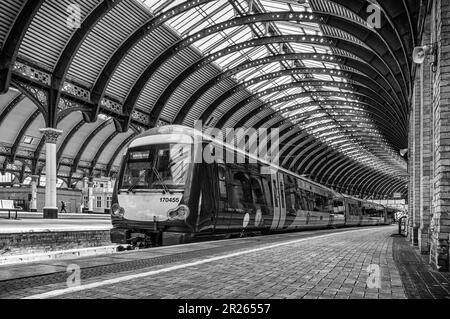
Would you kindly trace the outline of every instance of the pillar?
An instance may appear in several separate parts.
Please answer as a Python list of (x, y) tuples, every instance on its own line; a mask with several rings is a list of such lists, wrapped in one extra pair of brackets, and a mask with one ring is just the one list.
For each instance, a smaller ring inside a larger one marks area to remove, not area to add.
[(414, 118), (413, 114), (412, 107), (408, 117), (408, 166), (409, 181), (408, 188), (408, 217), (406, 227), (407, 237), (408, 241), (411, 241), (411, 233), (413, 217), (414, 205), (414, 156), (413, 151), (414, 153), (413, 135), (414, 137)]
[(410, 212), (410, 224), (409, 239), (413, 245), (418, 245), (418, 233), (420, 225), (420, 201), (421, 195), (420, 191), (421, 177), (420, 170), (421, 172), (421, 153), (422, 149), (421, 138), (422, 127), (421, 116), (421, 90), (422, 92), (420, 72), (417, 72), (414, 84), (414, 87), (412, 103), (412, 110), (411, 114), (412, 120), (411, 124), (412, 128), (411, 136), (412, 138), (412, 149), (411, 153), (412, 161), (412, 206)]
[(39, 177), (40, 176), (34, 175), (32, 175), (31, 178), (31, 192), (30, 211), (33, 212), (37, 212), (37, 185)]
[(435, 0), (433, 4), (431, 20), (432, 25), (431, 30), (431, 43), (437, 43), (437, 56), (435, 72), (433, 74), (433, 114), (432, 118), (433, 122), (433, 186), (433, 212), (430, 227), (430, 263), (438, 270), (449, 271), (449, 245), (450, 223), (450, 111), (450, 2), (447, 0)]
[(93, 187), (93, 183), (94, 182), (90, 181), (88, 183), (88, 213), (93, 213), (94, 203)]
[(58, 137), (62, 134), (61, 130), (50, 128), (39, 129), (44, 136), (45, 140), (46, 154), (46, 169), (45, 171), (46, 175), (45, 198), (45, 205), (43, 211), (43, 218), (48, 219), (54, 219), (58, 218), (57, 195), (57, 179), (56, 146), (57, 141)]
[[(419, 219), (418, 240), (419, 251), (423, 254), (429, 254), (430, 246), (430, 229), (429, 229), (431, 217), (431, 197), (432, 192), (431, 187), (432, 153), (432, 122), (431, 118), (432, 112), (432, 103), (433, 99), (431, 82), (432, 74), (432, 63), (433, 61), (431, 56), (427, 56), (424, 62), (420, 67), (419, 71), (421, 88), (420, 93), (420, 119), (421, 123), (420, 142), (421, 147), (420, 152), (420, 169), (419, 173), (420, 177)], [(422, 45), (428, 45), (431, 41), (431, 31), (430, 16), (428, 16), (425, 22), (424, 32), (422, 38)]]

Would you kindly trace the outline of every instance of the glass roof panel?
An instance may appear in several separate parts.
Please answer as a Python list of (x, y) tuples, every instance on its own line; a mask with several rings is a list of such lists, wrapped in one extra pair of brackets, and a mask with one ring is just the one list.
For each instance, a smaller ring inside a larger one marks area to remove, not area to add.
[(286, 35), (305, 35), (306, 33), (305, 29), (300, 26), (302, 25), (286, 22), (275, 22), (274, 24), (276, 25), (281, 34)]
[[(310, 95), (270, 105), (277, 112), (311, 134), (333, 147), (339, 146), (337, 150), (353, 158), (361, 159), (375, 167), (385, 167), (385, 163), (378, 157), (374, 153), (394, 154), (365, 107), (359, 104), (352, 105), (348, 102), (358, 102), (357, 95), (352, 96), (320, 95), (313, 93), (317, 91), (327, 91), (339, 93), (353, 93), (354, 87), (341, 88), (324, 83), (326, 85), (304, 85), (263, 95), (260, 100), (270, 102), (282, 97), (291, 96), (304, 91)], [(299, 11), (311, 11), (309, 0), (301, 3), (295, 0), (238, 0), (231, 2), (227, 0), (218, 0), (203, 4), (173, 18), (168, 23), (175, 31), (184, 36), (192, 34), (222, 21), (226, 21), (249, 13), (249, 2), (252, 7), (252, 12)], [(210, 54), (230, 46), (264, 36), (289, 35), (311, 35), (320, 40), (323, 34), (321, 26), (314, 22), (284, 22), (276, 21), (269, 23), (255, 23), (244, 26), (232, 27), (195, 41), (193, 45), (205, 54)], [(333, 51), (339, 54), (350, 55), (343, 50), (337, 50), (326, 45), (310, 44), (306, 43), (267, 44), (263, 46), (245, 49), (222, 56), (213, 62), (217, 67), (226, 70), (246, 61), (250, 61), (281, 53), (314, 53), (331, 55)], [(260, 65), (243, 70), (230, 78), (238, 82), (249, 81), (256, 77), (281, 70), (300, 67), (315, 68), (340, 69), (339, 65), (331, 60), (325, 62), (313, 60), (290, 60)], [(310, 71), (308, 74), (298, 74), (265, 80), (257, 83), (251, 83), (245, 88), (251, 92), (263, 92), (270, 88), (304, 79), (313, 80), (318, 84), (322, 81), (340, 83), (354, 83), (338, 73), (330, 74)], [(186, 0), (138, 0), (148, 6), (154, 12), (167, 11)], [(372, 136), (377, 137), (379, 145), (374, 142), (363, 142)], [(318, 102), (308, 106), (303, 105), (314, 101)], [(334, 102), (331, 106), (330, 100), (343, 102)], [(310, 111), (318, 111), (315, 113), (307, 113)]]
[(156, 13), (160, 12), (161, 11), (167, 11), (173, 7), (186, 1), (184, 0), (140, 0), (140, 2), (141, 2), (150, 8), (150, 10)]
[(250, 87), (250, 88), (252, 91), (253, 92), (260, 92), (266, 89), (273, 87), (273, 84), (271, 80), (266, 80), (268, 81), (264, 81)]
[(333, 78), (331, 76), (323, 74), (313, 74), (313, 76), (315, 79), (327, 81), (333, 81)]
[(263, 6), (266, 12), (288, 11), (290, 11), (290, 9), (287, 3), (283, 2), (273, 1), (269, 1), (261, 0), (260, 2)]
[(292, 82), (292, 77), (290, 76), (283, 76), (279, 78), (278, 78), (275, 80), (278, 85), (290, 83)]
[(291, 43), (291, 46), (294, 50), (294, 52), (301, 53), (316, 53), (316, 49), (312, 45), (306, 44), (295, 43)]
[(246, 57), (246, 53), (241, 51), (238, 51), (231, 54), (229, 54), (225, 55), (220, 58), (216, 59), (216, 63), (220, 65), (222, 65), (226, 68), (231, 68), (245, 61)]
[(228, 36), (240, 31), (242, 28), (237, 27), (233, 27), (211, 35), (200, 40), (195, 42), (195, 46), (205, 53), (210, 53), (219, 51), (228, 47), (230, 44), (228, 40)]
[(273, 100), (271, 99), (275, 99), (281, 94), (278, 92), (274, 92), (269, 94), (265, 94), (264, 92), (265, 91), (261, 92), (264, 94), (261, 98), (262, 100), (267, 102), (268, 101)]

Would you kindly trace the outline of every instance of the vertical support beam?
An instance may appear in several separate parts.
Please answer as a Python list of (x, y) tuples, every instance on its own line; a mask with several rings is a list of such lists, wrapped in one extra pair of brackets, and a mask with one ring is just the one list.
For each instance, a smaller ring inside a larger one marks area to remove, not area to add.
[(35, 175), (32, 175), (31, 178), (31, 192), (30, 211), (33, 212), (37, 212), (37, 184), (39, 176)]
[(439, 270), (445, 271), (449, 271), (449, 245), (450, 223), (450, 124), (448, 120), (450, 116), (450, 15), (450, 2), (446, 0), (436, 0), (433, 4), (433, 16), (430, 18), (433, 24), (432, 33), (432, 41), (438, 43), (437, 53), (438, 55), (436, 70), (433, 81), (433, 111), (434, 123), (433, 127), (434, 139), (434, 159), (433, 202), (434, 210), (430, 227), (431, 238), (430, 247), (430, 263)]
[(81, 213), (83, 213), (83, 210), (84, 208), (86, 212), (88, 208), (86, 204), (85, 198), (88, 198), (88, 177), (83, 177), (82, 182), (83, 182), (82, 187), (82, 204), (80, 210)]
[[(430, 247), (429, 232), (431, 209), (431, 186), (430, 179), (431, 173), (432, 151), (431, 145), (433, 141), (431, 137), (432, 131), (432, 123), (431, 119), (432, 111), (432, 97), (431, 78), (432, 74), (431, 59), (427, 56), (425, 63), (421, 65), (420, 71), (421, 83), (421, 110), (420, 114), (421, 124), (421, 130), (420, 143), (421, 147), (420, 154), (420, 199), (419, 216), (420, 222), (418, 234), (418, 243), (419, 249), (422, 254), (429, 254)], [(430, 44), (430, 17), (428, 14), (425, 24), (424, 32), (422, 40), (423, 45)]]
[[(414, 143), (415, 129), (414, 112), (415, 100), (414, 102), (415, 95), (413, 91), (413, 99), (411, 105), (409, 116), (409, 124), (408, 147), (408, 166), (409, 180), (409, 184), (408, 191), (409, 189), (408, 204), (408, 216), (407, 233), (407, 237), (408, 241), (412, 241), (412, 233), (414, 216), (415, 202), (415, 193), (414, 189), (415, 183), (415, 174), (414, 163), (415, 155)], [(415, 91), (415, 85), (413, 89)]]
[(93, 213), (94, 203), (93, 186), (94, 182), (93, 184), (92, 178), (88, 183), (88, 213)]
[(413, 92), (414, 96), (412, 105), (413, 111), (413, 122), (412, 124), (414, 128), (413, 141), (413, 153), (411, 154), (414, 158), (413, 173), (413, 193), (414, 204), (412, 212), (412, 223), (410, 226), (411, 235), (410, 239), (412, 244), (416, 246), (418, 245), (418, 233), (420, 225), (421, 190), (421, 153), (422, 149), (421, 138), (422, 127), (421, 114), (421, 101), (422, 81), (421, 70), (424, 68), (420, 68), (416, 75)]
[(62, 134), (61, 130), (50, 128), (44, 128), (39, 131), (44, 135), (45, 139), (46, 155), (46, 176), (45, 199), (45, 205), (43, 211), (43, 219), (58, 219), (57, 194), (57, 168), (56, 149), (56, 145), (58, 137)]

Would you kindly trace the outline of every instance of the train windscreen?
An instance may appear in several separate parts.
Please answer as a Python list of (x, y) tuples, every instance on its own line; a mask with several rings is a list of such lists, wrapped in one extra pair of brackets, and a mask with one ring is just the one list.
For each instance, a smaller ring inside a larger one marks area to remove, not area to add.
[(142, 189), (177, 189), (184, 188), (186, 181), (191, 160), (191, 150), (192, 144), (178, 144), (154, 144), (129, 150), (126, 159), (123, 176), (119, 188), (129, 190)]

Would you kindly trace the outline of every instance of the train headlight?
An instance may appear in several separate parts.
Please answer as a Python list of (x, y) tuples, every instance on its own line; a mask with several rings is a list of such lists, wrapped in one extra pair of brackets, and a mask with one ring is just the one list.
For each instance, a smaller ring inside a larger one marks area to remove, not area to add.
[(117, 217), (121, 218), (123, 217), (125, 212), (124, 208), (119, 205), (119, 204), (116, 203), (112, 205), (111, 210), (111, 215)]
[(189, 215), (189, 210), (188, 206), (184, 205), (180, 205), (176, 208), (168, 211), (168, 218), (171, 220), (177, 219), (180, 220), (186, 220)]

